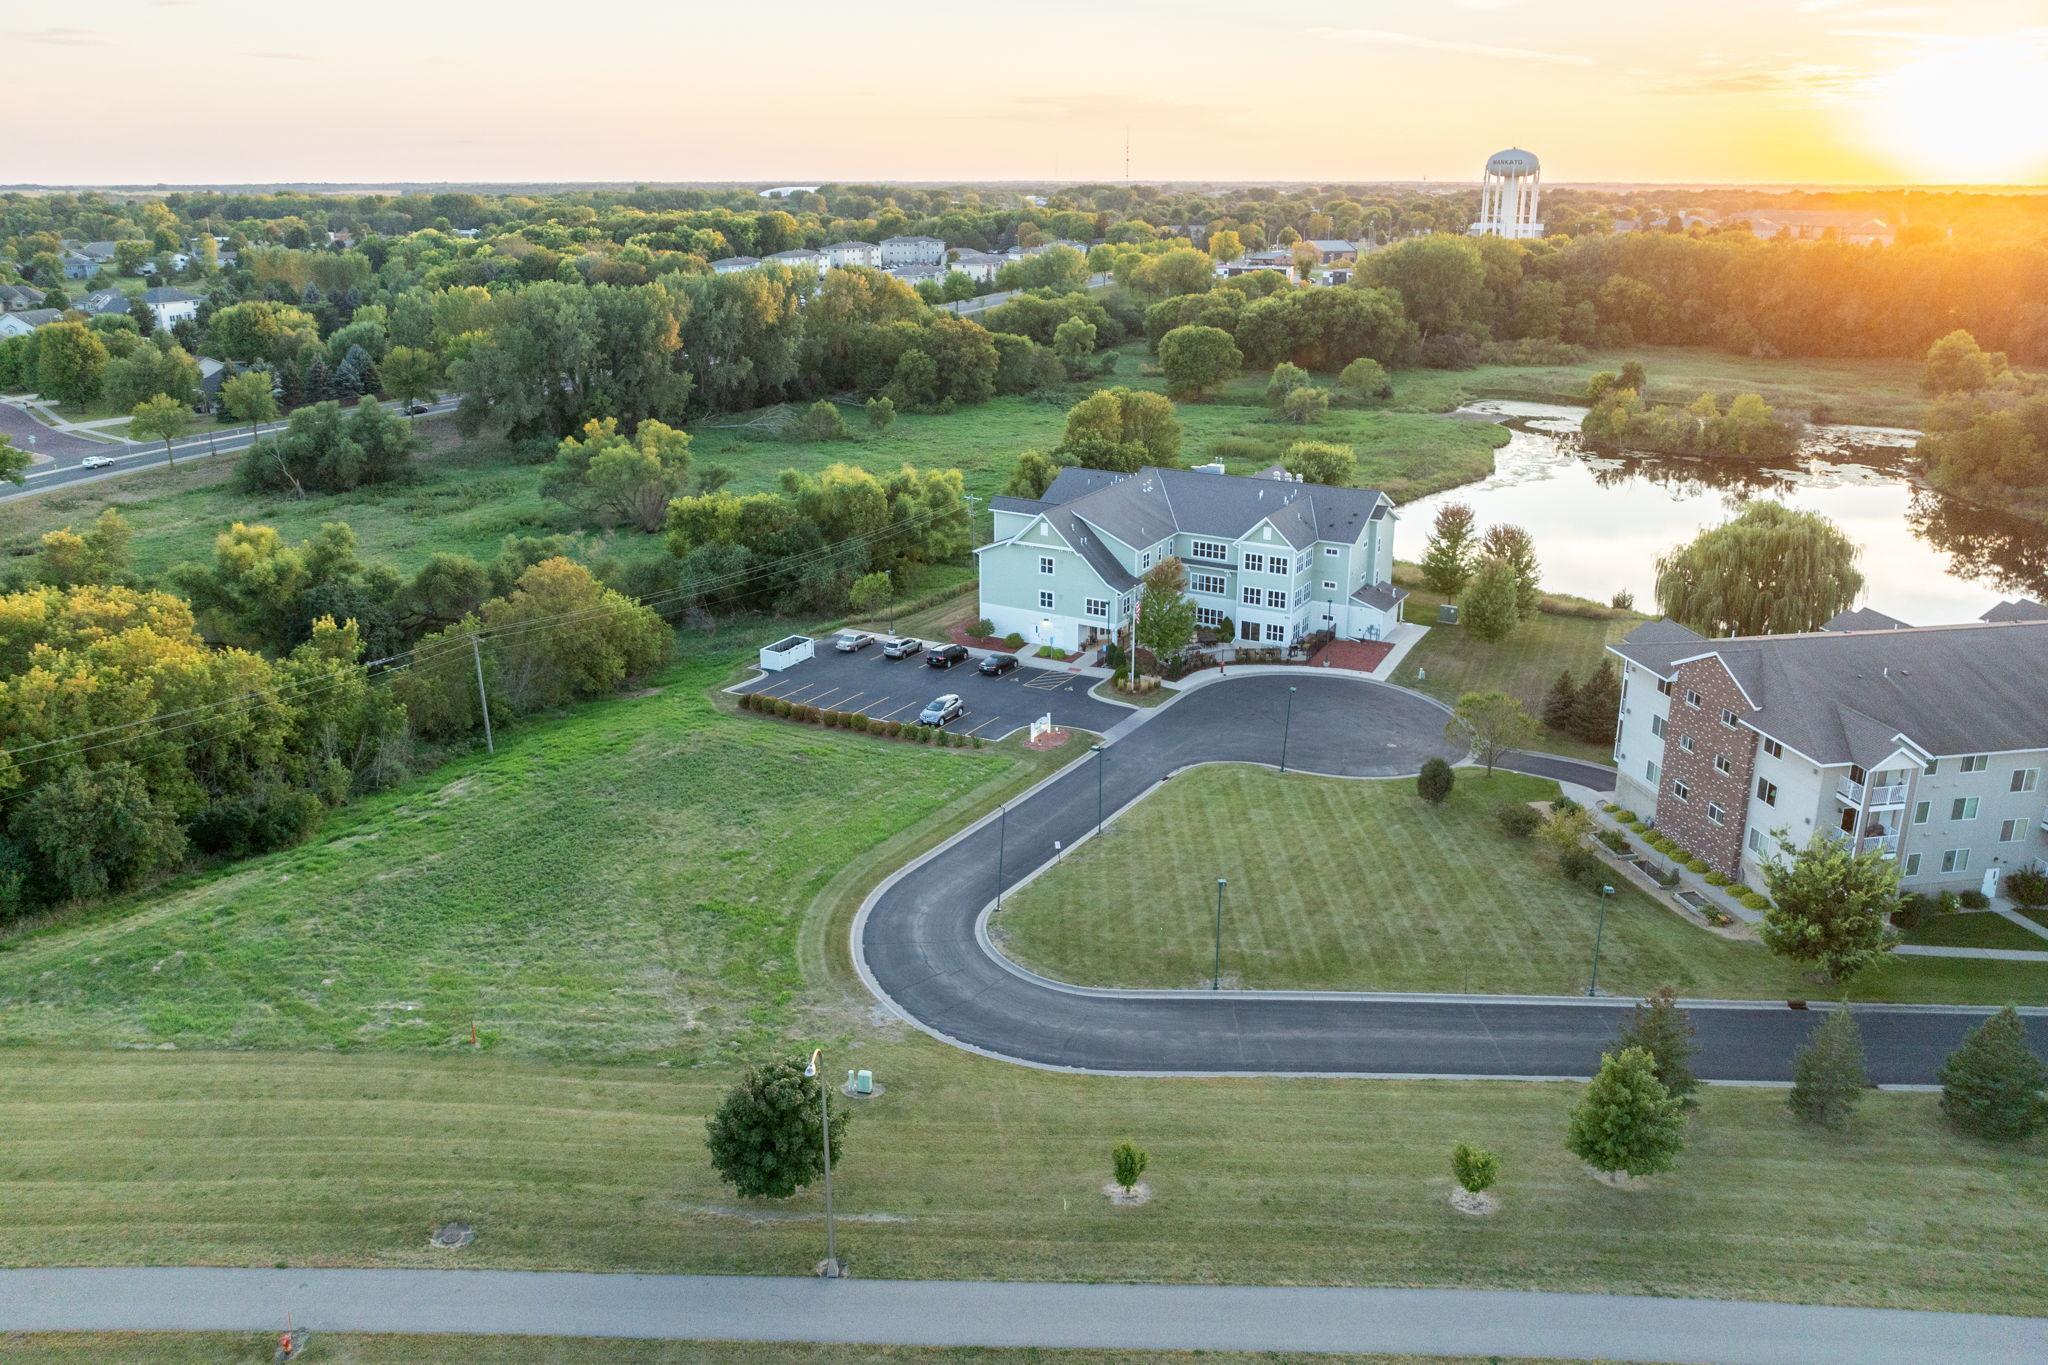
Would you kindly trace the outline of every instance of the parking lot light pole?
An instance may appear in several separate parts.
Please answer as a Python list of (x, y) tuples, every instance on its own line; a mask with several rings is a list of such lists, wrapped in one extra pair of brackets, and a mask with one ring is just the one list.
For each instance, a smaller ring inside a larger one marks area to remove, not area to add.
[(1281, 758), (1280, 771), (1284, 774), (1287, 770), (1287, 759), (1288, 737), (1291, 730), (1291, 711), (1292, 701), (1297, 688), (1289, 686), (1286, 707), (1286, 714), (1283, 726), (1283, 745)]
[(1099, 742), (1091, 746), (1091, 751), (1097, 756), (1098, 786), (1098, 821), (1097, 834), (1101, 833), (1104, 822), (1103, 766), (1106, 761), (1106, 747)]
[(839, 1278), (842, 1272), (836, 1254), (835, 1232), (832, 1197), (831, 1176), (832, 1161), (829, 1128), (829, 1110), (824, 1079), (819, 1069), (820, 1050), (814, 1049), (803, 1075), (816, 1081), (820, 1095), (821, 1127), (824, 1163), (824, 1185), (827, 1245), (827, 1256), (821, 1273), (828, 1278)]
[(1597, 976), (1599, 959), (1604, 928), (1605, 907), (1610, 897), (1614, 896), (1615, 888), (1610, 884), (1603, 884), (1600, 890), (1599, 915), (1596, 927), (1596, 938), (1593, 950), (1590, 981), (1587, 996), (1592, 997), (1597, 994)]
[(1003, 858), (1006, 833), (1007, 805), (999, 807), (999, 840), (997, 878), (995, 901), (995, 908), (1000, 911), (1003, 888)]
[(1215, 915), (1215, 952), (1212, 970), (1212, 991), (1220, 989), (1220, 929), (1225, 889), (1227, 885), (1227, 879), (1219, 877), (1217, 881), (1217, 899)]

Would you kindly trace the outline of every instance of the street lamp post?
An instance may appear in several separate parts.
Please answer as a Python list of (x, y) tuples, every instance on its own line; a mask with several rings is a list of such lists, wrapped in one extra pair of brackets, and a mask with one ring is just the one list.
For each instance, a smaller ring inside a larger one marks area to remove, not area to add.
[(1220, 989), (1220, 929), (1225, 889), (1227, 885), (1227, 879), (1219, 877), (1217, 881), (1217, 899), (1215, 917), (1215, 947), (1212, 971), (1212, 991)]
[(995, 899), (995, 908), (1000, 911), (1004, 877), (1004, 847), (1006, 839), (1007, 806), (999, 807), (999, 841), (997, 879)]
[(835, 1229), (832, 1198), (831, 1171), (832, 1163), (829, 1127), (829, 1111), (824, 1081), (819, 1069), (820, 1050), (814, 1050), (803, 1074), (817, 1083), (820, 1096), (821, 1126), (824, 1163), (824, 1182), (827, 1246), (827, 1256), (821, 1273), (828, 1278), (841, 1277), (842, 1269), (836, 1255)]
[(1106, 746), (1097, 742), (1090, 749), (1097, 756), (1098, 786), (1098, 821), (1097, 834), (1101, 833), (1104, 822), (1104, 809), (1103, 766), (1106, 761)]
[(1597, 995), (1597, 976), (1599, 959), (1604, 931), (1605, 908), (1609, 898), (1614, 895), (1614, 887), (1610, 884), (1603, 884), (1600, 890), (1599, 915), (1596, 927), (1596, 938), (1593, 950), (1590, 981), (1587, 996), (1591, 997)]
[(1284, 774), (1287, 770), (1287, 757), (1288, 739), (1291, 728), (1291, 711), (1292, 701), (1297, 688), (1289, 686), (1286, 707), (1286, 713), (1283, 729), (1283, 745), (1281, 758), (1280, 771)]

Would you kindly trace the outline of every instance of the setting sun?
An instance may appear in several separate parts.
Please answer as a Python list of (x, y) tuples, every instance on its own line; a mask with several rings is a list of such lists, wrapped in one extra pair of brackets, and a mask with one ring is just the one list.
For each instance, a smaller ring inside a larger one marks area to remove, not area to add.
[(1869, 80), (1859, 112), (1866, 135), (1905, 173), (1953, 182), (2006, 182), (2036, 179), (2048, 164), (2048, 125), (2038, 117), (2039, 94), (2048, 83), (2048, 59), (2035, 49), (2003, 38), (1979, 38), (1958, 42)]

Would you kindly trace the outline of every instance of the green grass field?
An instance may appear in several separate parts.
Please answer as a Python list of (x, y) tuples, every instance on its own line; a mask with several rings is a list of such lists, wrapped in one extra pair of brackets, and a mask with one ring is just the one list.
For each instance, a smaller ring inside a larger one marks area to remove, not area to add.
[[(1411, 779), (1365, 782), (1276, 773), (1247, 766), (1211, 766), (1164, 783), (1107, 831), (1009, 899), (993, 927), (1000, 944), (1020, 962), (1057, 979), (1085, 985), (1182, 988), (1207, 986), (1215, 958), (1215, 878), (1228, 878), (1220, 957), (1228, 983), (1249, 988), (1569, 994), (1586, 990), (1598, 914), (1597, 898), (1563, 880), (1548, 845), (1502, 834), (1492, 819), (1496, 806), (1555, 796), (1556, 784), (1512, 774), (1461, 770), (1452, 798), (1435, 809), (1416, 796)], [(1624, 883), (1606, 911), (1599, 984), (1609, 994), (1638, 995), (1668, 984), (1686, 996), (1787, 999), (1816, 993), (1817, 988), (1754, 942), (1734, 942), (1698, 928)], [(1897, 957), (1854, 983), (1856, 998), (1927, 1002), (2048, 1003), (2048, 965)]]
[(1042, 759), (1009, 750), (932, 752), (780, 724), (725, 720), (706, 697), (745, 652), (724, 641), (690, 648), (644, 695), (583, 707), (557, 721), (506, 731), (494, 759), (477, 754), (333, 815), (308, 845), (204, 874), (0, 945), (0, 1032), (11, 1041), (118, 1046), (444, 1049), (467, 1038), (473, 1022), (489, 1045), (523, 1053), (695, 1062), (742, 1053), (791, 1027), (802, 982), (795, 942), (807, 905), (854, 856), (941, 813), (965, 807)]
[[(858, 1276), (1132, 1281), (1403, 1284), (1707, 1295), (2048, 1314), (2037, 1237), (2048, 1199), (2048, 1137), (2000, 1148), (1954, 1137), (1928, 1094), (1871, 1094), (1846, 1136), (1801, 1128), (1774, 1089), (1708, 1088), (1676, 1169), (1640, 1191), (1618, 1192), (1591, 1179), (1561, 1143), (1574, 1086), (1523, 1083), (1353, 1082), (1306, 1079), (1140, 1080), (1052, 1075), (958, 1052), (900, 1027), (867, 1021), (825, 1036), (825, 1067), (871, 1066), (887, 1092), (854, 1115), (834, 1181), (840, 1250)], [(433, 1056), (70, 1052), (41, 1048), (0, 1051), (0, 1130), (9, 1134), (0, 1176), (0, 1263), (512, 1266), (725, 1273), (805, 1273), (820, 1254), (822, 1197), (815, 1189), (786, 1201), (737, 1201), (715, 1178), (702, 1149), (703, 1123), (731, 1077), (724, 1069), (565, 1065), (448, 1051)], [(1480, 1223), (1449, 1208), (1450, 1147), (1462, 1139), (1500, 1152), (1504, 1212)], [(1111, 1144), (1127, 1136), (1149, 1149), (1152, 1203), (1117, 1210), (1102, 1195)], [(477, 1242), (455, 1256), (426, 1247), (428, 1229), (452, 1217), (474, 1223)]]
[(2048, 938), (2034, 933), (1998, 915), (1984, 912), (1966, 912), (1937, 916), (1919, 930), (1907, 935), (1905, 941), (1915, 944), (2037, 951), (2048, 951)]

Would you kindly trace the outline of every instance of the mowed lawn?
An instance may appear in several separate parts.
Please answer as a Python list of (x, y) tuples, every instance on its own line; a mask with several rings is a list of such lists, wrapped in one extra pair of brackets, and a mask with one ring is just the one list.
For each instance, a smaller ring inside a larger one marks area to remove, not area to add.
[[(1582, 684), (1609, 656), (1605, 650), (1646, 619), (1629, 613), (1602, 619), (1542, 611), (1520, 622), (1504, 639), (1492, 643), (1458, 626), (1437, 625), (1438, 607), (1446, 598), (1422, 588), (1411, 588), (1405, 619), (1430, 627), (1426, 636), (1415, 645), (1394, 672), (1392, 680), (1453, 704), (1467, 691), (1499, 690), (1518, 699), (1540, 723), (1544, 699), (1559, 673), (1568, 668)], [(1611, 745), (1590, 743), (1541, 727), (1527, 747), (1612, 764)], [(1407, 552), (1420, 556), (1427, 527), (1410, 533), (1418, 538)]]
[[(459, 1360), (465, 1365), (1284, 1365), (1312, 1361), (1324, 1365), (1482, 1365), (1478, 1357), (1356, 1355), (1188, 1352), (1015, 1348), (938, 1348), (804, 1343), (659, 1341), (546, 1337), (463, 1337), (323, 1332), (309, 1337), (297, 1360), (307, 1365), (416, 1365), (424, 1361)], [(276, 1334), (18, 1333), (8, 1336), (7, 1360), (32, 1365), (104, 1365), (110, 1361), (146, 1361), (154, 1365), (274, 1365)], [(1489, 1357), (1485, 1365), (1520, 1365), (1520, 1358)]]
[[(1555, 796), (1554, 782), (1461, 768), (1452, 798), (1433, 808), (1416, 796), (1412, 779), (1357, 782), (1232, 765), (1199, 768), (1167, 782), (1055, 869), (1011, 896), (993, 926), (999, 942), (1016, 960), (1057, 979), (1085, 985), (1180, 988), (1208, 985), (1215, 953), (1215, 879), (1228, 879), (1220, 941), (1225, 984), (1249, 988), (1567, 994), (1586, 990), (1599, 911), (1597, 897), (1563, 880), (1548, 845), (1507, 837), (1493, 821), (1497, 806)], [(1599, 988), (1611, 994), (1644, 994), (1666, 984), (1692, 997), (1801, 998), (1819, 989), (1754, 943), (1734, 942), (1696, 927), (1624, 883), (1606, 910)], [(1901, 957), (1856, 982), (1857, 999), (1991, 1003), (2048, 1001), (2048, 965)]]
[[(2005, 1148), (1953, 1136), (1930, 1094), (1871, 1093), (1846, 1136), (1801, 1127), (1774, 1088), (1708, 1087), (1675, 1170), (1635, 1192), (1596, 1183), (1562, 1144), (1573, 1084), (1144, 1079), (1054, 1075), (973, 1056), (878, 1020), (824, 1039), (826, 1071), (871, 1066), (887, 1092), (855, 1112), (834, 1177), (839, 1246), (857, 1276), (1460, 1286), (1719, 1296), (2048, 1314), (2038, 1236), (2048, 1209), (2048, 1137)], [(733, 1077), (731, 1070), (557, 1064), (490, 1056), (84, 1053), (44, 1048), (1, 1050), (0, 1263), (505, 1266), (804, 1275), (822, 1253), (821, 1190), (782, 1201), (739, 1201), (716, 1179), (703, 1148), (704, 1121)], [(1481, 1222), (1449, 1208), (1451, 1146), (1475, 1141), (1501, 1154), (1503, 1212)], [(1128, 1136), (1150, 1151), (1151, 1204), (1116, 1210), (1102, 1195), (1112, 1144)], [(429, 1250), (428, 1229), (450, 1218), (472, 1222), (478, 1240), (459, 1254)]]
[(526, 1053), (689, 1062), (736, 1054), (787, 1029), (802, 980), (796, 939), (808, 905), (849, 862), (940, 813), (962, 809), (1021, 773), (1015, 750), (932, 750), (720, 713), (707, 695), (746, 653), (729, 640), (691, 644), (645, 695), (605, 701), (500, 733), (496, 757), (476, 754), (336, 813), (307, 845), (185, 881), (0, 944), (0, 1035), (11, 1041), (117, 1046), (443, 1049), (467, 1042), (473, 1024), (485, 1046)]

